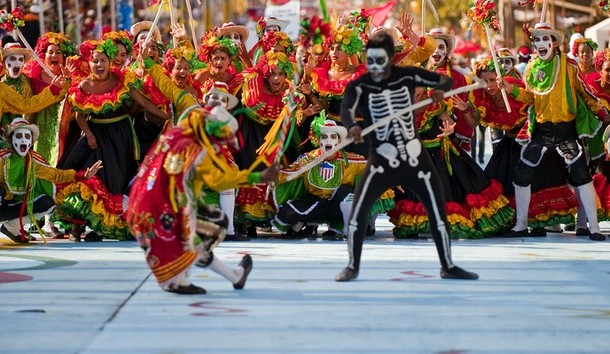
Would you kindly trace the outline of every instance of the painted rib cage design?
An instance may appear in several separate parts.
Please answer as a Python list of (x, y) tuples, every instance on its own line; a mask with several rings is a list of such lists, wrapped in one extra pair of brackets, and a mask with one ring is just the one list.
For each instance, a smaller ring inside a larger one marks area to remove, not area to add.
[[(383, 125), (375, 130), (377, 140), (382, 141), (388, 141), (391, 134), (394, 138), (396, 143), (393, 147), (385, 146), (378, 150), (381, 154), (389, 160), (392, 167), (398, 166), (397, 155), (403, 161), (409, 161), (410, 166), (415, 166), (419, 163), (417, 159), (421, 152), (420, 144), (418, 142), (410, 143), (416, 138), (415, 130), (414, 117), (411, 111), (390, 120), (387, 124)], [(369, 93), (369, 110), (374, 123), (392, 114), (397, 111), (404, 109), (412, 104), (411, 97), (408, 88), (403, 86), (399, 89), (393, 91), (388, 89), (383, 90), (381, 93)]]

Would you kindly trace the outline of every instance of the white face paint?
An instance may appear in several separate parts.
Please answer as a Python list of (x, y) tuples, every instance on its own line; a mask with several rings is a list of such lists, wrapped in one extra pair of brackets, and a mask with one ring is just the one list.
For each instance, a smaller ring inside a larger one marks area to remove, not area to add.
[(337, 146), (340, 142), (340, 137), (338, 133), (334, 132), (324, 132), (326, 133), (321, 133), (319, 141), (319, 144), (323, 151), (326, 152), (331, 150)]
[(505, 74), (507, 74), (511, 71), (513, 67), (513, 63), (512, 59), (508, 58), (500, 58), (498, 59), (503, 69)]
[(533, 36), (534, 42), (536, 49), (537, 53), (538, 51), (538, 56), (543, 60), (547, 60), (551, 58), (554, 54), (552, 36), (544, 34), (546, 35)]
[(17, 78), (21, 73), (21, 71), (25, 63), (25, 55), (17, 55), (13, 54), (5, 58), (4, 64), (8, 74), (12, 78)]
[(143, 43), (145, 40), (149, 32), (148, 30), (141, 30), (143, 31), (139, 32), (136, 38), (136, 43)]
[(366, 65), (367, 69), (370, 74), (373, 81), (378, 83), (389, 76), (389, 71), (390, 61), (387, 53), (384, 49), (380, 48), (371, 48), (367, 50), (367, 61)]
[(279, 32), (280, 30), (280, 26), (276, 25), (269, 25), (265, 28), (264, 32), (265, 34), (271, 32)]
[(226, 34), (222, 37), (230, 39), (235, 45), (240, 46), (241, 44), (241, 35), (237, 32), (230, 32)]
[(432, 55), (431, 58), (432, 63), (436, 65), (440, 64), (444, 60), (446, 59), (447, 55), (447, 43), (442, 39), (438, 39), (437, 37), (436, 42), (437, 46), (436, 49)]
[(17, 128), (12, 135), (12, 145), (15, 150), (17, 154), (23, 157), (27, 154), (31, 147), (33, 143), (33, 136), (32, 132), (28, 129), (24, 128)]
[(220, 95), (216, 93), (211, 93), (207, 95), (206, 100), (206, 106), (211, 107), (220, 106), (226, 109), (228, 106), (229, 101), (227, 97), (223, 95)]

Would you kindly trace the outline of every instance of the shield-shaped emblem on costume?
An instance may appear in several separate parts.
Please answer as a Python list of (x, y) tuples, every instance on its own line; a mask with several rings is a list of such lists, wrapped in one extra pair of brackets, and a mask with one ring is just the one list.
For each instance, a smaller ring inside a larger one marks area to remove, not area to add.
[(335, 171), (335, 166), (329, 162), (328, 161), (324, 161), (320, 166), (319, 170), (320, 176), (324, 182), (328, 182), (329, 181), (334, 177)]

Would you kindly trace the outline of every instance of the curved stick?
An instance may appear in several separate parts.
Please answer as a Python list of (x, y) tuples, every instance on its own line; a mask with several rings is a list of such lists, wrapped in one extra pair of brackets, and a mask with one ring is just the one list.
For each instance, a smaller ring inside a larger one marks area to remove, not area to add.
[[(485, 29), (490, 49), (492, 55), (492, 59), (494, 63), (495, 70), (498, 77), (502, 77), (500, 70), (496, 52), (495, 51), (489, 29), (489, 25), (485, 23)], [(511, 113), (512, 111), (510, 107), (506, 91), (503, 87), (501, 91), (502, 96), (508, 113)]]
[[(379, 127), (387, 124), (393, 119), (398, 118), (403, 115), (433, 103), (432, 98), (428, 98), (410, 106), (403, 108), (379, 120), (363, 129), (361, 135), (364, 136), (370, 133)], [(339, 143), (336, 147), (324, 153), (317, 158), (301, 168), (293, 174), (289, 174), (285, 180), (290, 181), (298, 177), (311, 169), (353, 142), (353, 138), (347, 138)], [(474, 83), (469, 85), (445, 92), (443, 97), (447, 98), (459, 94), (486, 87), (486, 84), (478, 78), (472, 77)]]

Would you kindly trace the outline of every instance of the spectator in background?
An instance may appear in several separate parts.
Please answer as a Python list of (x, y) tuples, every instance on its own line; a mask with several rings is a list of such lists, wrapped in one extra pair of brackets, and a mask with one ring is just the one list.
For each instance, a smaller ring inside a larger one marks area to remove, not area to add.
[(529, 46), (523, 46), (519, 47), (518, 52), (518, 57), (519, 63), (514, 67), (522, 74), (523, 74), (527, 65), (531, 58), (531, 54), (532, 52)]

